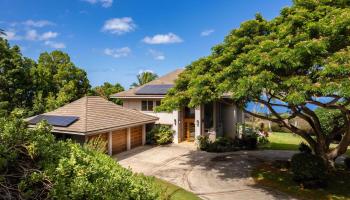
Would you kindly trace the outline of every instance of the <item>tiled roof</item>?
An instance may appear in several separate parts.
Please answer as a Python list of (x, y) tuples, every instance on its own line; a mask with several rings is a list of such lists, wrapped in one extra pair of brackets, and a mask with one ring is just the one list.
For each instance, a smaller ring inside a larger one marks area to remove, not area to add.
[(79, 134), (88, 134), (101, 131), (127, 127), (134, 125), (139, 125), (139, 124), (155, 122), (158, 118), (150, 115), (144, 114), (138, 111), (125, 108), (121, 106), (115, 104), (101, 97), (95, 96), (87, 96), (68, 104), (53, 111), (43, 114), (46, 115), (69, 116), (76, 116), (80, 118), (77, 121), (67, 127), (58, 127), (54, 126), (54, 132), (74, 133)]
[(121, 92), (111, 95), (111, 98), (135, 98), (140, 97), (144, 98), (151, 97), (157, 97), (161, 98), (165, 96), (163, 95), (139, 95), (135, 94), (136, 91), (143, 87), (147, 85), (167, 85), (174, 84), (176, 79), (179, 77), (177, 76), (185, 70), (183, 69), (176, 69), (176, 70), (169, 73), (163, 76), (144, 85), (137, 87), (131, 89), (126, 91)]

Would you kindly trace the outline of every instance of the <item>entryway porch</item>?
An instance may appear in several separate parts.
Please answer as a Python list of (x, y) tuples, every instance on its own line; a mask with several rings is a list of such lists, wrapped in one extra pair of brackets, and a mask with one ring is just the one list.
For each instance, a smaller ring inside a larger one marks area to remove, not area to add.
[(219, 137), (225, 136), (234, 139), (237, 135), (237, 123), (244, 123), (244, 116), (243, 111), (233, 104), (224, 100), (221, 100), (200, 105), (196, 108), (183, 107), (182, 109), (173, 112), (174, 118), (173, 130), (175, 131), (174, 138), (174, 143), (179, 143), (185, 141), (190, 142), (194, 142), (198, 136), (203, 135), (207, 135), (212, 141)]

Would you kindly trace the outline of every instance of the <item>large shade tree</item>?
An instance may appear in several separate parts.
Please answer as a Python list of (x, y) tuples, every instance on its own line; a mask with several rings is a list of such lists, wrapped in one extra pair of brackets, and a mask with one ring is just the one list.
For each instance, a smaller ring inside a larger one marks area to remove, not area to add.
[[(166, 97), (161, 108), (170, 110), (183, 105), (188, 105), (194, 107), (210, 101), (219, 99), (221, 95), (229, 93), (233, 102), (239, 105), (252, 115), (257, 117), (275, 122), (304, 138), (312, 148), (315, 154), (323, 158), (325, 162), (332, 165), (337, 157), (345, 153), (350, 143), (350, 112), (349, 108), (350, 100), (350, 2), (341, 0), (295, 0), (292, 6), (282, 10), (279, 16), (270, 21), (263, 19), (261, 15), (257, 15), (255, 19), (242, 23), (240, 27), (232, 31), (221, 44), (214, 47), (211, 55), (194, 62), (181, 74), (175, 86)], [(247, 109), (247, 104), (253, 102), (266, 106), (271, 114), (267, 115), (252, 112)], [(314, 133), (314, 137), (292, 123), (295, 117), (303, 118), (311, 127)], [(340, 133), (344, 135), (336, 148), (329, 148), (334, 136)], [(324, 123), (331, 120), (338, 122), (331, 125), (332, 129), (326, 128)], [(331, 114), (320, 115), (320, 109)], [(281, 110), (289, 112), (289, 115), (281, 115)]]

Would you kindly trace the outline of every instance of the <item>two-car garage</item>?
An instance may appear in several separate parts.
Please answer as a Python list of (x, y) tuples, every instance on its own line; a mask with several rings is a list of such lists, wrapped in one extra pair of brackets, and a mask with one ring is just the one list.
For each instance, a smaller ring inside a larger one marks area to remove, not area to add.
[[(143, 139), (143, 132), (145, 124), (140, 126), (130, 127), (130, 128), (118, 130), (112, 132), (112, 137), (111, 142), (112, 140), (111, 150), (110, 154), (114, 154), (122, 152), (142, 145), (146, 142)], [(130, 136), (127, 135), (131, 134), (130, 135)]]
[(43, 119), (47, 120), (49, 124), (51, 124), (53, 128), (52, 132), (57, 135), (65, 135), (64, 138), (71, 138), (81, 143), (86, 142), (95, 138), (100, 138), (108, 143), (106, 147), (109, 155), (113, 155), (125, 151), (132, 149), (145, 144), (146, 138), (146, 124), (155, 123), (159, 118), (145, 114), (135, 110), (128, 109), (113, 103), (100, 97), (90, 96), (86, 96), (51, 112), (45, 113), (28, 119), (29, 124), (34, 125)]

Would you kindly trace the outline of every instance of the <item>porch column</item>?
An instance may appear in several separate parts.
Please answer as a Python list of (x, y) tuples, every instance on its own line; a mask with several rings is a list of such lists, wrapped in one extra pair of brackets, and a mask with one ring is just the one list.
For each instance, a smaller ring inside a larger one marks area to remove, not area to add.
[(108, 153), (111, 157), (112, 153), (112, 132), (111, 130), (108, 134)]
[(173, 121), (172, 128), (174, 131), (173, 137), (173, 141), (174, 143), (178, 143), (180, 142), (179, 137), (180, 135), (179, 130), (180, 124), (178, 123), (182, 123), (180, 119), (179, 111), (178, 110), (174, 110), (173, 113)]
[(131, 128), (127, 128), (127, 150), (130, 150), (131, 148)]
[(146, 124), (142, 125), (142, 145), (145, 145), (146, 141)]
[(202, 120), (203, 118), (203, 108), (202, 110), (203, 106), (201, 105), (195, 108), (195, 138), (197, 141), (197, 137), (201, 135), (202, 135), (203, 129), (202, 130), (203, 124)]

